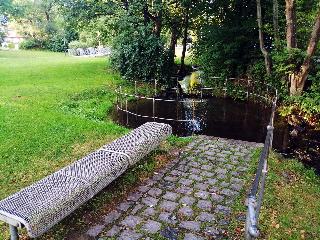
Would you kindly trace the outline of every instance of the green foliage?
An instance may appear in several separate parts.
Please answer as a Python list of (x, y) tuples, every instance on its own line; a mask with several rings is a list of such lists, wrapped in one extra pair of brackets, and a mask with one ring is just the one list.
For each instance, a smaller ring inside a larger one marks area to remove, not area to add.
[(22, 49), (26, 50), (33, 49), (41, 49), (43, 44), (41, 41), (34, 39), (27, 39), (20, 43), (20, 44), (19, 48)]
[(73, 40), (75, 41), (71, 41), (68, 45), (68, 46), (70, 49), (85, 48), (89, 47), (89, 45), (87, 43), (78, 41), (79, 40)]
[(164, 49), (164, 45), (161, 39), (153, 34), (149, 27), (142, 26), (137, 28), (129, 28), (125, 31), (121, 32), (117, 38), (113, 41), (112, 61), (113, 67), (119, 71), (122, 76), (129, 80), (138, 80), (149, 81), (153, 79), (159, 79), (163, 77), (164, 73), (164, 58), (165, 54)]

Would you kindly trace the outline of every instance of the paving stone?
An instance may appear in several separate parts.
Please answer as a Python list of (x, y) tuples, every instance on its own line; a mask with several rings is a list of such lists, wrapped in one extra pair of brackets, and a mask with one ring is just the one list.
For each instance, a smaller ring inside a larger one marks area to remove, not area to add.
[(195, 174), (199, 174), (201, 172), (200, 169), (196, 168), (191, 168), (189, 171), (190, 173)]
[(187, 194), (188, 195), (192, 194), (193, 190), (192, 188), (184, 186), (180, 186), (182, 187), (178, 187), (176, 190), (176, 192), (183, 194)]
[(165, 195), (162, 196), (162, 198), (173, 201), (177, 200), (179, 198), (179, 194), (172, 192), (166, 192)]
[(180, 199), (180, 203), (191, 206), (192, 204), (193, 206), (193, 203), (197, 200), (194, 198), (189, 196), (185, 196)]
[(215, 174), (211, 172), (205, 171), (204, 171), (200, 173), (200, 175), (206, 177), (210, 178), (214, 176)]
[(139, 191), (143, 193), (147, 192), (150, 188), (149, 186), (140, 186), (138, 189)]
[(221, 205), (217, 205), (216, 210), (215, 208), (215, 212), (220, 213), (226, 214), (227, 215), (231, 213), (231, 209), (232, 208)]
[(167, 227), (163, 229), (160, 234), (164, 237), (169, 240), (178, 240), (178, 230), (170, 227)]
[(179, 180), (179, 183), (183, 185), (188, 186), (192, 184), (193, 184), (194, 181), (190, 179), (182, 178)]
[(117, 210), (125, 212), (126, 211), (133, 205), (133, 202), (126, 201), (121, 203), (120, 203), (117, 208)]
[(218, 174), (223, 174), (224, 176), (227, 172), (227, 170), (222, 168), (218, 168), (214, 171)]
[(144, 205), (137, 203), (134, 207), (131, 212), (131, 214), (135, 215), (138, 211), (144, 207)]
[(143, 238), (143, 235), (134, 231), (130, 230), (124, 230), (120, 235), (118, 239), (121, 240), (137, 240), (141, 238), (142, 236)]
[(189, 180), (190, 179), (197, 181), (202, 181), (203, 179), (203, 177), (199, 175), (194, 174), (190, 174), (189, 176)]
[(234, 168), (234, 166), (229, 164), (225, 164), (224, 167), (225, 169), (230, 170)]
[(154, 234), (160, 231), (161, 227), (161, 224), (158, 222), (152, 220), (148, 220), (142, 227), (141, 229), (147, 232), (147, 233)]
[(228, 183), (224, 181), (220, 183), (220, 186), (223, 188), (225, 188), (229, 186), (229, 183)]
[(201, 209), (206, 211), (210, 211), (212, 207), (212, 203), (210, 201), (204, 200), (199, 200), (197, 204), (197, 207)]
[(136, 226), (136, 225), (140, 224), (142, 220), (141, 218), (137, 216), (130, 215), (128, 216), (122, 221), (121, 220), (121, 225), (126, 226), (124, 227), (135, 228)]
[(149, 195), (153, 197), (157, 197), (161, 195), (162, 194), (162, 190), (159, 188), (151, 188), (148, 192)]
[(201, 212), (199, 216), (198, 215), (197, 220), (204, 222), (213, 222), (215, 219), (214, 215), (210, 213), (206, 212)]
[(151, 179), (149, 179), (143, 183), (146, 184), (144, 185), (151, 187), (157, 183), (158, 182)]
[(121, 229), (119, 226), (115, 225), (110, 229), (110, 230), (106, 232), (105, 236), (110, 237), (114, 237), (120, 233)]
[(210, 170), (209, 171), (213, 168), (212, 165), (206, 164), (204, 165), (202, 165), (201, 168), (203, 170), (208, 170), (206, 171)]
[(177, 170), (174, 170), (170, 172), (170, 175), (175, 176), (181, 176), (182, 172)]
[(109, 213), (104, 217), (104, 221), (106, 224), (110, 224), (112, 223), (119, 218), (121, 214), (117, 211), (115, 210), (113, 211), (112, 211)]
[(152, 207), (149, 207), (145, 209), (142, 214), (145, 216), (154, 216), (156, 214), (156, 210)]
[(142, 195), (142, 193), (138, 192), (133, 192), (135, 193), (131, 193), (127, 198), (128, 201), (132, 201), (135, 202), (139, 200)]
[(150, 207), (151, 205), (151, 207), (155, 206), (158, 202), (159, 200), (155, 198), (148, 196), (143, 198), (142, 198), (141, 202)]
[(194, 221), (182, 221), (179, 225), (179, 227), (189, 230), (196, 231), (200, 231), (200, 222)]
[(231, 183), (230, 188), (236, 191), (240, 191), (242, 188), (242, 184), (232, 184)]
[(229, 189), (222, 189), (221, 191), (221, 195), (222, 194), (226, 196), (233, 196), (237, 194), (238, 193)]
[(186, 235), (185, 233), (184, 240), (204, 240), (204, 238), (200, 236), (198, 236), (192, 233), (187, 233)]
[(174, 224), (178, 221), (177, 220), (176, 216), (171, 213), (165, 212), (161, 212), (159, 215), (158, 219), (163, 222), (170, 224)]
[(216, 177), (219, 179), (226, 179), (228, 177), (226, 175), (222, 174), (218, 174)]
[(191, 161), (190, 163), (189, 161), (189, 166), (197, 168), (198, 167), (200, 167), (200, 164), (199, 163), (195, 161)]
[(217, 185), (215, 184), (219, 181), (217, 179), (211, 178), (209, 179), (207, 179), (207, 183), (211, 185)]
[(218, 225), (225, 226), (230, 224), (230, 221), (226, 219), (221, 219), (218, 223), (220, 224)]
[(220, 191), (220, 188), (215, 186), (211, 187), (208, 189), (208, 192), (212, 193), (216, 193)]
[(218, 203), (223, 201), (224, 199), (224, 197), (216, 193), (211, 193), (211, 198), (214, 202), (218, 202)]
[(187, 217), (191, 217), (193, 215), (193, 211), (192, 208), (189, 207), (189, 206), (185, 206), (181, 208), (180, 208), (178, 212), (179, 215), (182, 215)]
[(220, 233), (218, 229), (214, 227), (208, 227), (205, 229), (205, 233), (210, 236), (214, 237), (214, 239), (219, 236)]
[(236, 171), (232, 171), (231, 174), (232, 176), (237, 177), (241, 175), (241, 173)]
[(207, 199), (209, 196), (209, 192), (203, 191), (199, 191), (195, 193), (195, 196), (202, 199)]
[(244, 184), (244, 180), (243, 180), (239, 178), (232, 177), (230, 180), (231, 184), (232, 183)]
[(208, 189), (209, 185), (205, 183), (197, 183), (197, 185), (196, 183), (194, 187), (201, 190), (205, 190), (204, 191)]
[(105, 225), (94, 225), (96, 226), (92, 226), (86, 233), (87, 235), (91, 237), (95, 237), (99, 235), (103, 230), (105, 227)]
[(179, 179), (176, 177), (174, 177), (168, 176), (164, 178), (165, 181), (174, 182), (175, 182)]
[(247, 171), (248, 169), (249, 168), (245, 167), (241, 166), (243, 167), (238, 167), (237, 170), (241, 172)]
[(160, 208), (163, 210), (170, 212), (174, 211), (178, 205), (178, 203), (170, 201), (164, 200), (160, 203)]

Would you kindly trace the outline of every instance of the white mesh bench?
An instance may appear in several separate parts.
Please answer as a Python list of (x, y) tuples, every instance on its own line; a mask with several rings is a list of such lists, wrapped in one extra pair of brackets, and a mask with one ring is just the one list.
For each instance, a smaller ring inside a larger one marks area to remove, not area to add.
[(18, 227), (26, 227), (28, 234), (31, 238), (38, 237), (47, 231), (53, 226), (95, 195), (123, 173), (129, 167), (133, 165), (155, 148), (172, 133), (172, 129), (170, 125), (152, 122), (148, 122), (128, 134), (102, 147), (96, 151), (70, 165), (29, 186), (1, 201), (0, 202), (0, 220), (10, 224), (11, 239), (18, 239)]

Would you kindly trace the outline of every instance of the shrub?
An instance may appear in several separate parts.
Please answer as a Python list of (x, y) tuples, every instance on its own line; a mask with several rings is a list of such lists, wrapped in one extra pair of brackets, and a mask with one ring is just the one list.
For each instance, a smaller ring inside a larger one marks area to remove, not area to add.
[(19, 48), (22, 49), (28, 50), (31, 49), (39, 49), (43, 47), (43, 43), (39, 40), (35, 39), (27, 39), (20, 43), (20, 44)]
[(149, 81), (152, 79), (163, 79), (165, 74), (164, 68), (166, 59), (166, 55), (163, 41), (158, 37), (153, 34), (151, 30), (145, 27), (141, 27), (137, 29), (128, 29), (127, 31), (123, 31), (114, 41), (111, 59), (113, 67), (119, 71), (124, 78), (131, 80), (140, 80)]
[(85, 48), (91, 47), (93, 46), (88, 46), (88, 45), (87, 43), (76, 40), (75, 41), (71, 41), (68, 45), (70, 49)]

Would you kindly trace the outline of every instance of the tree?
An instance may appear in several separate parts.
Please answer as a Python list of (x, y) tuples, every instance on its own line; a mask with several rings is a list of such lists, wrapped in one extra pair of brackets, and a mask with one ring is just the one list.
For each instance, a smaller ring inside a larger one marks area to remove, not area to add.
[(315, 54), (320, 37), (320, 10), (319, 12), (314, 25), (313, 28), (309, 42), (306, 53), (306, 56), (303, 63), (300, 67), (299, 71), (292, 76), (291, 81), (290, 91), (290, 95), (301, 95), (305, 85), (306, 79), (307, 79), (310, 68), (312, 58)]
[(259, 0), (257, 0), (257, 18), (259, 34), (259, 41), (260, 49), (264, 57), (266, 72), (269, 77), (271, 74), (271, 69), (272, 63), (270, 55), (268, 51), (266, 50), (264, 42), (264, 36), (262, 30), (262, 22), (261, 5), (261, 1)]

